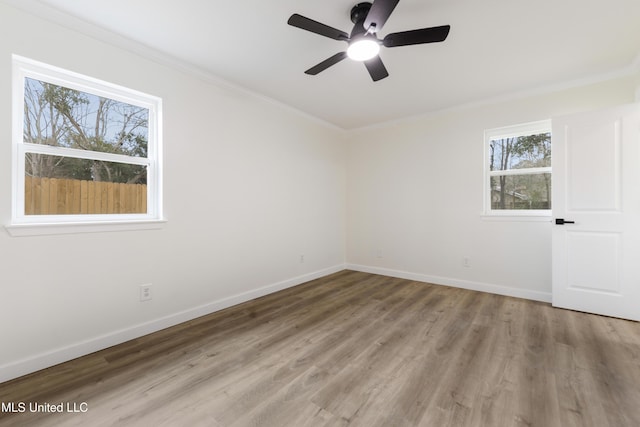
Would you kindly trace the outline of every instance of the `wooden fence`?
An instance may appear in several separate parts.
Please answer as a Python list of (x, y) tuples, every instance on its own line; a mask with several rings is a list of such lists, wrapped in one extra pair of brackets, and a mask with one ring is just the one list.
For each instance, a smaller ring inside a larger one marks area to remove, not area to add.
[(92, 214), (110, 214), (147, 213), (147, 186), (143, 184), (132, 184), (64, 179), (31, 177), (25, 176), (25, 215)]

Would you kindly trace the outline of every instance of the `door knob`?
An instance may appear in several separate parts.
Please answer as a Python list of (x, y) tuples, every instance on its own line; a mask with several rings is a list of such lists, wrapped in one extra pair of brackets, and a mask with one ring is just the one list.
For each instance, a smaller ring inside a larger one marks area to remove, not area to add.
[(555, 224), (558, 225), (570, 224), (574, 224), (576, 222), (574, 221), (565, 220), (564, 218), (556, 218), (555, 220)]

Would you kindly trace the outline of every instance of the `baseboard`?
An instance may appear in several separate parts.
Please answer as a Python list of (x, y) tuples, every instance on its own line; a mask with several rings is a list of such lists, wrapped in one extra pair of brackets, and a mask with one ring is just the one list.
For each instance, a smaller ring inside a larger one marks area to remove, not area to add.
[(0, 366), (0, 383), (95, 352), (187, 321), (266, 295), (344, 270), (346, 265), (341, 264), (272, 284), (253, 290), (235, 295), (147, 322), (57, 349), (28, 358)]
[(436, 284), (455, 287), (501, 295), (527, 299), (532, 300), (550, 303), (552, 294), (528, 289), (520, 289), (490, 284), (438, 276), (434, 276), (397, 270), (353, 264), (346, 264), (346, 269), (387, 276)]

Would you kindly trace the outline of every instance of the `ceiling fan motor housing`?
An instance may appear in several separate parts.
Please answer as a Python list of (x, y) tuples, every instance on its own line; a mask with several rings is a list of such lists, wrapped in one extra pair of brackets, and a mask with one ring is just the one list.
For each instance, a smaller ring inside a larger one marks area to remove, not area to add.
[(366, 34), (367, 30), (364, 26), (364, 22), (367, 16), (372, 4), (367, 2), (363, 3), (360, 3), (354, 6), (351, 11), (351, 21), (355, 24), (350, 34), (350, 39), (353, 40), (358, 38), (358, 36)]
[(373, 3), (366, 2), (362, 2), (364, 3), (359, 3), (354, 6), (351, 11), (351, 20), (354, 24), (363, 23), (366, 18), (371, 7)]

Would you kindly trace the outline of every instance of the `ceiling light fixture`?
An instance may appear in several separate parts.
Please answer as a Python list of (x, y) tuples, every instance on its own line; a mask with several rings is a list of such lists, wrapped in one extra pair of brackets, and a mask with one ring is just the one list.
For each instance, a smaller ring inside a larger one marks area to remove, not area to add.
[(287, 23), (292, 26), (335, 40), (349, 43), (347, 51), (340, 51), (305, 71), (309, 75), (315, 75), (347, 58), (362, 62), (374, 82), (385, 78), (389, 75), (378, 53), (382, 45), (387, 48), (438, 42), (444, 41), (447, 37), (450, 29), (449, 25), (397, 32), (388, 34), (382, 39), (378, 39), (376, 35), (380, 31), (398, 3), (398, 0), (373, 0), (373, 3), (365, 2), (356, 4), (351, 11), (350, 16), (354, 26), (350, 34), (298, 14), (292, 14)]
[(356, 61), (365, 61), (374, 58), (380, 52), (380, 43), (375, 37), (369, 36), (363, 36), (351, 41), (347, 50), (348, 57)]

